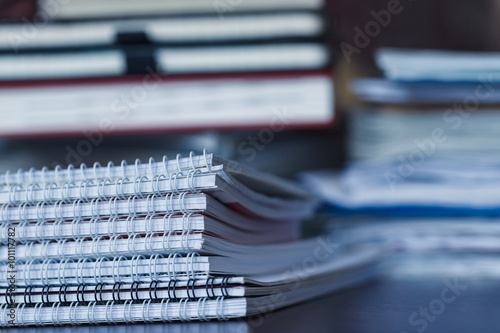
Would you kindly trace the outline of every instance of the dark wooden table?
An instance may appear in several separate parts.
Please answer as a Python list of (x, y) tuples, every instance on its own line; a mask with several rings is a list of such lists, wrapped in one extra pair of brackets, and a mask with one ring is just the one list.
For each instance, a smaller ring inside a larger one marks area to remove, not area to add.
[[(444, 279), (424, 279), (401, 281), (383, 280), (361, 287), (281, 310), (273, 314), (263, 322), (262, 326), (252, 330), (256, 332), (366, 332), (396, 333), (405, 332), (409, 333), (458, 332), (500, 332), (500, 280), (486, 279), (457, 279), (458, 287), (465, 290), (456, 290), (460, 295), (456, 296), (449, 291), (444, 293), (445, 303), (442, 299), (442, 294), (447, 285)], [(448, 282), (455, 283), (454, 278), (447, 278)]]

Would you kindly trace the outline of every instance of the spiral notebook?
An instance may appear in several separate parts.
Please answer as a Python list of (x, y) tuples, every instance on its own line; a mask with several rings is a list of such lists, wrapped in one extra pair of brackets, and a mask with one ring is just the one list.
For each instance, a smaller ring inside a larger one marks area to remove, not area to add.
[[(346, 253), (341, 260), (327, 260), (319, 264), (312, 270), (299, 270), (263, 277), (263, 281), (239, 277), (190, 279), (183, 281), (175, 279), (164, 283), (158, 280), (142, 283), (135, 281), (131, 283), (121, 281), (107, 284), (102, 282), (89, 286), (84, 283), (72, 286), (68, 284), (58, 285), (47, 284), (40, 287), (32, 286), (17, 289), (11, 294), (16, 304), (16, 323), (20, 325), (41, 325), (119, 323), (189, 320), (223, 320), (271, 311), (292, 304), (371, 280), (376, 276), (377, 272), (375, 264), (380, 254), (371, 249), (352, 254)], [(9, 305), (5, 304), (0, 307), (0, 325), (8, 326)]]
[[(382, 253), (379, 249), (366, 249), (342, 246), (333, 235), (299, 240), (298, 227), (300, 220), (312, 215), (317, 204), (309, 194), (292, 183), (204, 152), (201, 156), (194, 155), (156, 162), (152, 159), (144, 165), (138, 159), (132, 166), (122, 162), (120, 166), (95, 164), (90, 169), (86, 166), (10, 172), (0, 176), (0, 225), (2, 245), (0, 249), (0, 289), (4, 290), (5, 300), (0, 307), (0, 322), (1, 326), (133, 322), (222, 319), (244, 316), (271, 310), (265, 304), (278, 308), (365, 281), (376, 275), (376, 264)], [(303, 266), (305, 262), (312, 262), (313, 268)]]

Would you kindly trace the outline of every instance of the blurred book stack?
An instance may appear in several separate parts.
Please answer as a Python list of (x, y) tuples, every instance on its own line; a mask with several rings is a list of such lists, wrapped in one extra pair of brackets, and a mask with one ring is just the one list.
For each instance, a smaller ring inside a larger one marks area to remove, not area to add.
[[(430, 255), (452, 253), (486, 254), (497, 253), (499, 237), (496, 230), (500, 211), (500, 193), (498, 185), (500, 166), (500, 136), (497, 128), (500, 121), (498, 109), (500, 81), (498, 74), (500, 54), (402, 49), (380, 49), (375, 56), (375, 61), (384, 78), (362, 78), (353, 81), (351, 88), (362, 103), (349, 114), (349, 166), (341, 172), (326, 170), (313, 171), (303, 174), (304, 184), (325, 202), (327, 211), (338, 215), (331, 227), (350, 230), (345, 236), (353, 242), (386, 243), (396, 252)], [(405, 267), (404, 262), (407, 258), (397, 267)], [(465, 267), (458, 260), (458, 267)]]
[(353, 81), (353, 90), (365, 103), (351, 114), (349, 128), (349, 147), (351, 166), (339, 174), (325, 172), (307, 175), (312, 187), (336, 207), (350, 211), (376, 212), (381, 214), (430, 215), (500, 215), (500, 203), (495, 185), (498, 179), (500, 136), (496, 128), (500, 116), (496, 107), (499, 84), (496, 65), (500, 59), (500, 55), (493, 53), (478, 53), (383, 49), (376, 53), (376, 62), (385, 77), (380, 79), (361, 79)]
[[(201, 1), (188, 2), (178, 1), (140, 3), (132, 1), (96, 2), (92, 5), (85, 1), (72, 1), (54, 5), (54, 1), (41, 1), (33, 22), (5, 23), (0, 26), (0, 101), (6, 116), (0, 127), (0, 137), (80, 134), (84, 132), (127, 133), (146, 133), (187, 130), (258, 128), (271, 125), (290, 127), (326, 126), (332, 123), (334, 117), (332, 77), (329, 68), (331, 64), (331, 50), (326, 22), (321, 12), (322, 1), (298, 0), (292, 2), (278, 1), (271, 4), (261, 1), (248, 3)], [(290, 119), (277, 119), (276, 113), (285, 104)]]
[[(282, 176), (291, 177), (301, 170), (322, 165), (339, 165), (342, 158), (342, 134), (331, 126), (338, 121), (334, 106), (332, 22), (323, 10), (323, 0), (265, 1), (149, 1), (145, 3), (133, 1), (39, 1), (35, 5), (10, 4), (4, 11), (6, 20), (0, 22), (0, 102), (3, 106), (1, 111), (0, 138), (11, 141), (0, 141), (0, 157), (6, 161), (0, 169), (38, 167), (112, 161), (116, 163), (123, 159), (155, 157), (160, 159), (165, 152), (184, 153), (206, 147), (219, 154)], [(333, 153), (326, 155), (312, 153), (310, 145), (322, 146)], [(295, 163), (289, 163), (297, 154), (308, 156)], [(284, 158), (271, 158), (278, 153)]]

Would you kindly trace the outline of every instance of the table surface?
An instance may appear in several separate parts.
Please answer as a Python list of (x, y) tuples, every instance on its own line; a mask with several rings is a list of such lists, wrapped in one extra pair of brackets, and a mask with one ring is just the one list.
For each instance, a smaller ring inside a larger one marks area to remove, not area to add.
[[(438, 278), (440, 279), (422, 279), (402, 281), (380, 280), (375, 283), (281, 310), (267, 318), (261, 327), (254, 330), (256, 332), (306, 332), (310, 330), (314, 332), (405, 332), (409, 333), (418, 332), (500, 332), (500, 292), (499, 281), (470, 279)], [(457, 283), (462, 290), (456, 290), (460, 295), (455, 296), (448, 291), (444, 293), (446, 303), (442, 301), (442, 293), (449, 283)], [(419, 310), (425, 311), (422, 315)]]

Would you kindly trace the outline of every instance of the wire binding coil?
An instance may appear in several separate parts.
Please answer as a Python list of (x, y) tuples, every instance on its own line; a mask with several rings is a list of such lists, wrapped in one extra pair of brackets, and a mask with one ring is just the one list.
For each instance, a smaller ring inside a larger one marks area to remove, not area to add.
[[(140, 282), (136, 280), (137, 281), (133, 281), (130, 288), (130, 297), (133, 303), (137, 303), (140, 301), (139, 296), (139, 290)], [(134, 297), (134, 293), (135, 291), (135, 295)]]
[(169, 322), (173, 321), (169, 318), (168, 311), (168, 306), (170, 302), (170, 298), (163, 298), (160, 304), (160, 308), (161, 320), (164, 322)]
[(216, 300), (216, 306), (217, 310), (216, 312), (216, 316), (219, 321), (225, 321), (229, 319), (224, 315), (223, 306), (224, 296), (218, 296)]

